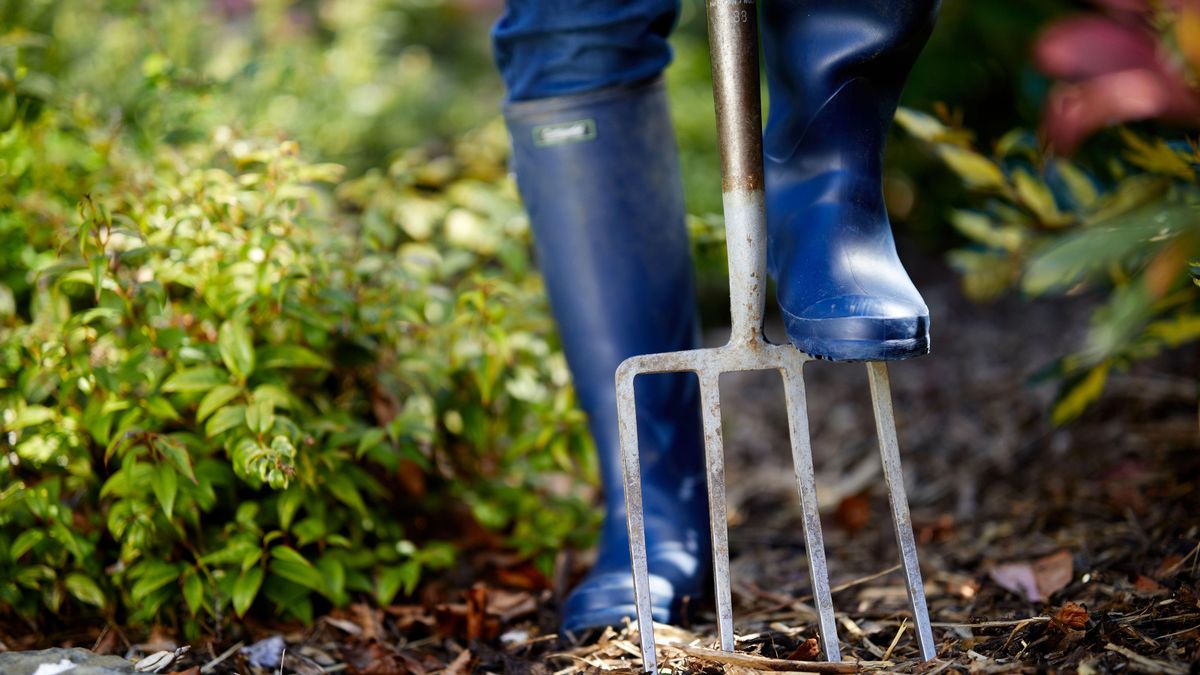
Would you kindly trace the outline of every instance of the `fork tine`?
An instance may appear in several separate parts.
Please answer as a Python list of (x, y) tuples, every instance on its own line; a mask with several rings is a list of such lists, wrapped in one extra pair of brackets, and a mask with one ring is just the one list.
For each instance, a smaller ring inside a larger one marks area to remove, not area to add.
[(618, 369), (616, 380), (618, 418), (624, 486), (638, 628), (643, 658), (643, 673), (657, 673), (658, 666), (655, 648), (653, 620), (649, 589), (649, 576), (641, 485), (636, 409), (634, 395), (634, 379), (637, 371), (623, 366)]
[(714, 571), (714, 586), (720, 644), (723, 651), (732, 652), (734, 648), (734, 637), (732, 621), (731, 585), (729, 566), (729, 557), (726, 490), (719, 387), (719, 373), (705, 373), (700, 378), (700, 385), (707, 470), (707, 484)]
[(891, 400), (889, 379), (886, 364), (882, 362), (868, 362), (867, 367), (885, 481), (887, 485), (894, 526), (922, 658), (927, 661), (936, 657), (937, 651), (930, 623), (904, 482), (900, 458), (896, 427)]
[(818, 613), (821, 640), (826, 661), (840, 661), (841, 657), (829, 582), (820, 518), (816, 496), (816, 484), (811, 452), (811, 446), (805, 390), (801, 367), (789, 366), (780, 370), (783, 377), (794, 468), (801, 506), (813, 597)]

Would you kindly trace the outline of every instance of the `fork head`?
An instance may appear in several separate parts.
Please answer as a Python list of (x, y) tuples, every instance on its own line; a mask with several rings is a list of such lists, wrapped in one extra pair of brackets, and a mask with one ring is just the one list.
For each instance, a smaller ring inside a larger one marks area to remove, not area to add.
[[(634, 383), (638, 375), (689, 371), (699, 378), (713, 562), (714, 591), (720, 646), (725, 652), (734, 650), (725, 478), (719, 384), (721, 373), (775, 369), (783, 378), (793, 464), (800, 502), (813, 599), (818, 620), (818, 631), (826, 661), (841, 660), (817, 499), (802, 367), (813, 358), (789, 346), (773, 345), (756, 334), (747, 339), (735, 339), (723, 347), (638, 356), (623, 361), (616, 374), (618, 417), (637, 616), (645, 672), (656, 672), (657, 666), (649, 590), (649, 574), (642, 500)], [(926, 661), (936, 656), (903, 483), (886, 369), (883, 363), (867, 363), (886, 483), (920, 650)]]

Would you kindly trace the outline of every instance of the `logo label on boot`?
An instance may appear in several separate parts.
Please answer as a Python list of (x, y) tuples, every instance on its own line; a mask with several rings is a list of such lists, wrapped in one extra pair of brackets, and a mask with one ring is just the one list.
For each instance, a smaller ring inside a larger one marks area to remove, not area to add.
[(535, 145), (541, 147), (570, 144), (593, 140), (596, 136), (596, 126), (593, 119), (583, 119), (563, 123), (559, 123), (534, 127), (532, 131)]

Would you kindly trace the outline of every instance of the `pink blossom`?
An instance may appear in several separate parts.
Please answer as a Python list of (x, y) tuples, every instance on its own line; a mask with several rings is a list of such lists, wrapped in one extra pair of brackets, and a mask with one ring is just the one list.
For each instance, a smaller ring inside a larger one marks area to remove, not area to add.
[[(1146, 0), (1093, 0), (1107, 12), (1087, 14), (1060, 20), (1043, 31), (1034, 45), (1034, 59), (1039, 69), (1058, 80), (1050, 93), (1043, 117), (1043, 134), (1057, 151), (1070, 153), (1091, 134), (1103, 128), (1135, 120), (1156, 119), (1189, 127), (1200, 126), (1200, 92), (1185, 79), (1185, 66), (1165, 49), (1146, 21), (1151, 3)], [(1178, 0), (1166, 4), (1178, 11), (1200, 7), (1200, 0)]]

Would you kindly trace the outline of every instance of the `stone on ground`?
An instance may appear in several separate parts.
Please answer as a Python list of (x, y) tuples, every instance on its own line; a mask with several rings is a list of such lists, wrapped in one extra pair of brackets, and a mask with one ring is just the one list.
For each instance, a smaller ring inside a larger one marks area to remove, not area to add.
[(78, 648), (53, 648), (39, 651), (21, 651), (0, 653), (0, 673), (8, 675), (124, 675), (135, 672), (133, 664), (122, 657), (107, 655), (99, 655), (86, 649)]

